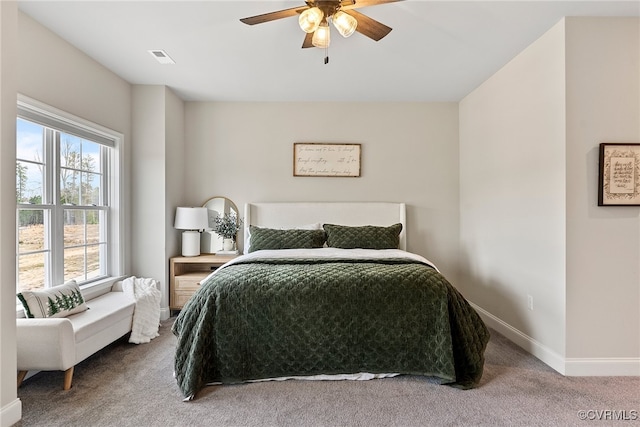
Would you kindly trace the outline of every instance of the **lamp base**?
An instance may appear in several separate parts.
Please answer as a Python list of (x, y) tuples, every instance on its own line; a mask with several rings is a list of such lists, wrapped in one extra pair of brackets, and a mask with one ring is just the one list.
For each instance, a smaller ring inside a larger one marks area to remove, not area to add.
[(196, 256), (200, 256), (200, 235), (199, 231), (186, 230), (182, 234), (182, 256), (187, 257)]

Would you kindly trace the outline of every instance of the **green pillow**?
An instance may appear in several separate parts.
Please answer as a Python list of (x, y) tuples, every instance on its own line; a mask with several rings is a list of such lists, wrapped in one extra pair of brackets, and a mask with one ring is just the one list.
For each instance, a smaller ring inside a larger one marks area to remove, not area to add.
[(320, 229), (315, 230), (295, 229), (274, 229), (250, 226), (250, 245), (249, 252), (260, 250), (294, 249), (317, 248), (323, 247), (326, 238), (324, 230)]
[(64, 317), (87, 310), (88, 308), (78, 286), (74, 279), (62, 285), (38, 291), (24, 291), (17, 294), (18, 299), (22, 302), (26, 317), (31, 318), (45, 318)]
[(323, 227), (327, 236), (327, 246), (332, 247), (346, 249), (362, 248), (363, 249), (397, 249), (400, 242), (399, 236), (402, 229), (402, 224), (398, 223), (387, 227), (366, 225), (368, 226), (349, 226), (330, 224), (324, 224)]

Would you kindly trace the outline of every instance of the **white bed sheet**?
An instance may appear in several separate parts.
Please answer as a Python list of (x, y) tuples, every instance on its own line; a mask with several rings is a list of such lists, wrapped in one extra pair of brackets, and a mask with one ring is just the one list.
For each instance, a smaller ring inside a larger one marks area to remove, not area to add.
[[(261, 250), (241, 255), (228, 262), (221, 267), (248, 260), (264, 258), (281, 259), (294, 258), (354, 259), (360, 260), (393, 259), (407, 259), (424, 263), (439, 271), (434, 263), (420, 255), (399, 249), (344, 249), (338, 248), (324, 247), (323, 248), (295, 249)], [(219, 270), (214, 270), (213, 274)]]

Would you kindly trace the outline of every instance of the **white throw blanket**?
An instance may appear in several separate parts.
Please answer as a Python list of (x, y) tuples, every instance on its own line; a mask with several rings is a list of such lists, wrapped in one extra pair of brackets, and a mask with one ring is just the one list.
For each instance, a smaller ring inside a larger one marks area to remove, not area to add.
[(137, 278), (133, 276), (123, 280), (123, 290), (135, 300), (135, 308), (133, 318), (132, 330), (129, 342), (137, 344), (143, 343), (147, 343), (152, 339), (160, 335), (159, 334), (161, 293), (157, 286), (157, 280), (146, 278)]

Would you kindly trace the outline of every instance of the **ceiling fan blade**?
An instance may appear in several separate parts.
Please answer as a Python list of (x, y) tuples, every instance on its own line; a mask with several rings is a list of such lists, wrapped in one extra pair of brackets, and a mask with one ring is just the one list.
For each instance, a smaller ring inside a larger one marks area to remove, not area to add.
[(341, 10), (346, 10), (378, 5), (383, 4), (403, 1), (405, 0), (357, 0), (353, 1), (342, 2)]
[(303, 42), (302, 47), (303, 49), (308, 48), (314, 47), (312, 43), (313, 33), (306, 33), (305, 38)]
[(358, 23), (356, 29), (356, 31), (376, 41), (378, 41), (387, 35), (393, 29), (361, 13), (354, 10), (350, 10), (345, 12), (346, 13), (357, 19)]
[(299, 14), (308, 8), (308, 6), (299, 6), (301, 7), (296, 7), (278, 11), (263, 14), (245, 18), (240, 19), (240, 21), (248, 25), (253, 25), (258, 24), (289, 17), (295, 16)]

